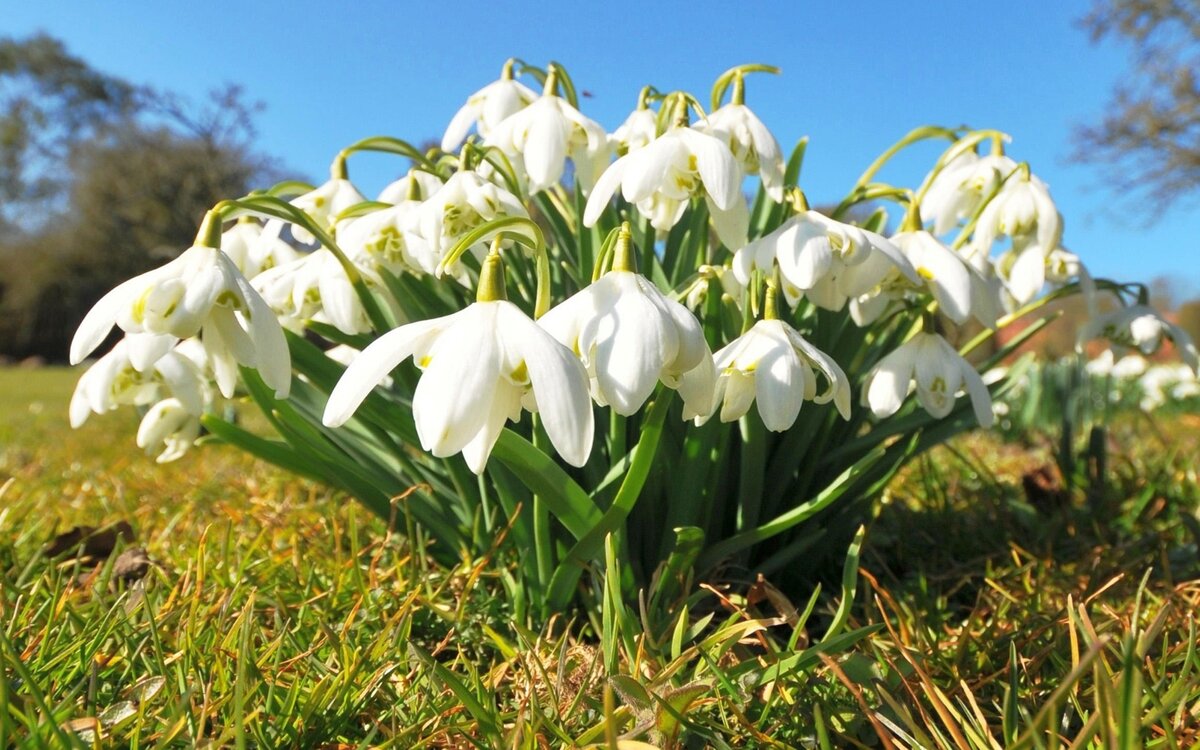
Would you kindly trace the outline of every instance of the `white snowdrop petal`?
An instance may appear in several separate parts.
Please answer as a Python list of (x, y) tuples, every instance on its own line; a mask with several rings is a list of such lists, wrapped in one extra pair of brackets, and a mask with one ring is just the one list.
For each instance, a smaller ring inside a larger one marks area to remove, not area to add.
[(587, 374), (578, 360), (564, 347), (510, 303), (504, 303), (500, 318), (502, 327), (509, 339), (509, 345), (523, 357), (542, 422), (556, 450), (570, 465), (583, 466), (590, 454), (594, 437), (594, 419), (589, 395)]
[(326, 426), (335, 427), (344, 424), (367, 396), (397, 365), (431, 340), (461, 312), (450, 316), (407, 324), (385, 334), (365, 348), (353, 361), (343, 374), (331, 394), (324, 411), (323, 422)]
[(496, 327), (494, 303), (477, 303), (440, 336), (427, 355), (429, 359), (412, 397), (414, 419), (422, 447), (437, 457), (446, 457), (459, 452), (478, 432), (488, 417), (488, 409), (500, 375), (500, 350)]

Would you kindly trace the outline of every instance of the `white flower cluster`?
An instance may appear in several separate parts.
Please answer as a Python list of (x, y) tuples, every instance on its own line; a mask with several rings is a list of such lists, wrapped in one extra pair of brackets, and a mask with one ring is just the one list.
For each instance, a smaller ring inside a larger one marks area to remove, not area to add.
[[(684, 419), (738, 421), (755, 405), (765, 427), (778, 432), (793, 427), (804, 402), (831, 403), (849, 419), (852, 382), (836, 362), (801, 335), (814, 316), (787, 316), (784, 307), (843, 311), (864, 328), (897, 312), (995, 326), (1002, 311), (1028, 303), (1048, 284), (1092, 283), (1078, 259), (1060, 246), (1062, 225), (1045, 183), (1001, 153), (979, 156), (977, 136), (963, 136), (912, 196), (901, 231), (887, 232), (883, 220), (868, 228), (810, 209), (798, 187), (785, 185), (785, 157), (777, 141), (745, 103), (739, 72), (731, 101), (705, 115), (690, 96), (678, 92), (647, 99), (611, 135), (577, 109), (566, 73), (556, 66), (539, 72), (542, 94), (517, 81), (510, 61), (501, 79), (475, 92), (452, 119), (437, 150), (369, 202), (347, 177), (344, 150), (335, 161), (330, 181), (291, 198), (289, 213), (261, 221), (239, 214), (211, 212), (194, 245), (169, 264), (122, 284), (103, 298), (82, 323), (71, 350), (76, 363), (100, 346), (115, 323), (127, 337), (82, 377), (71, 410), (73, 423), (123, 404), (148, 408), (137, 441), (166, 460), (179, 457), (199, 432), (199, 416), (220, 396), (234, 398), (240, 366), (255, 369), (279, 399), (288, 396), (292, 374), (285, 329), (299, 332), (320, 323), (346, 335), (383, 334), (352, 359), (323, 413), (329, 427), (346, 423), (369, 392), (409, 356), (423, 373), (410, 399), (421, 447), (438, 457), (462, 453), (472, 471), (481, 472), (506, 422), (537, 411), (551, 443), (566, 462), (581, 467), (592, 453), (593, 404), (630, 416), (643, 407), (659, 385), (680, 392)], [(579, 233), (621, 225), (609, 265), (599, 264), (593, 281), (537, 319), (506, 298), (501, 253), (512, 247), (514, 222), (530, 228), (545, 218), (539, 205), (571, 205), (579, 192)], [(992, 423), (991, 396), (973, 366), (931, 325), (913, 327), (896, 350), (870, 358), (861, 384), (863, 401), (879, 419), (897, 413), (911, 392), (933, 417), (947, 416), (966, 393), (981, 425)], [(649, 245), (685, 229), (703, 256), (687, 285), (672, 290), (638, 273), (629, 223)], [(444, 284), (443, 273), (465, 286), (478, 283), (476, 302), (442, 317), (406, 322), (394, 279), (407, 275), (426, 285)], [(748, 314), (742, 334), (712, 352), (715, 330), (692, 314), (713, 288)], [(1134, 344), (1169, 337), (1184, 350), (1179, 333), (1166, 324), (1155, 329), (1127, 316), (1098, 320), (1096, 333), (1115, 339), (1131, 328)], [(762, 182), (761, 205), (783, 217), (761, 236), (751, 238), (751, 209), (742, 187), (750, 175)], [(400, 326), (382, 332), (370, 300)], [(456, 261), (467, 243), (480, 265)], [(761, 320), (749, 316), (765, 286)]]
[(1119, 398), (1126, 385), (1135, 388), (1139, 398), (1139, 406), (1143, 411), (1150, 412), (1172, 403), (1200, 398), (1200, 378), (1189, 365), (1182, 363), (1152, 363), (1139, 354), (1133, 352), (1116, 361), (1111, 349), (1105, 351), (1085, 365), (1088, 374), (1097, 377), (1110, 377), (1119, 384), (1111, 393), (1113, 399)]

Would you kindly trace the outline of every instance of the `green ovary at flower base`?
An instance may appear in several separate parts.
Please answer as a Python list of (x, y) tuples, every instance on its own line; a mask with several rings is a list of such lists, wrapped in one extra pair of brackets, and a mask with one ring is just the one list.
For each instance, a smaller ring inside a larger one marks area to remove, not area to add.
[[(1002, 374), (980, 377), (1024, 339), (1022, 333), (977, 366), (965, 356), (1014, 321), (1040, 316), (1026, 332), (1046, 324), (1045, 305), (1068, 294), (1110, 295), (1117, 304), (1080, 332), (1080, 345), (1096, 337), (1151, 353), (1168, 339), (1193, 368), (1197, 351), (1185, 333), (1150, 309), (1135, 288), (1091, 277), (1079, 255), (1062, 248), (1063, 223), (1044, 181), (1003, 151), (1007, 136), (997, 131), (918, 127), (880, 155), (832, 212), (811, 209), (799, 185), (805, 141), (787, 158), (773, 134), (746, 104), (745, 77), (778, 70), (758, 63), (731, 68), (714, 86), (711, 116), (690, 93), (643, 87), (634, 110), (611, 135), (580, 111), (575, 85), (558, 62), (541, 69), (514, 59), (504, 64), (500, 79), (467, 98), (436, 147), (425, 153), (391, 136), (367, 138), (338, 151), (322, 186), (289, 183), (216, 205), (180, 257), (105, 294), (81, 325), (70, 353), (76, 363), (98, 348), (115, 324), (127, 336), (82, 376), (69, 410), (73, 424), (124, 405), (146, 408), (137, 443), (163, 462), (183, 456), (204, 425), (217, 438), (350, 493), (386, 519), (394, 516), (392, 499), (404, 493), (411, 516), (436, 539), (435, 555), (492, 554), (491, 543), (511, 531), (502, 553), (515, 558), (516, 605), (543, 617), (572, 603), (584, 580), (594, 598), (606, 594), (589, 572), (620, 562), (622, 584), (665, 585), (654, 573), (680, 540), (707, 540), (696, 564), (709, 574), (731, 557), (786, 584), (794, 554), (806, 555), (805, 576), (818, 577), (840, 561), (876, 494), (907, 461), (959, 431), (987, 425), (1010, 384)], [(404, 175), (369, 202), (351, 180), (348, 159), (363, 150), (407, 158)], [(937, 138), (947, 147), (916, 187), (877, 180), (897, 152)], [(266, 438), (216, 415), (252, 402), (272, 425)], [(948, 331), (973, 319), (988, 327), (960, 347)], [(752, 203), (741, 192), (748, 176), (759, 188)], [(1188, 392), (1169, 380), (1154, 393)]]

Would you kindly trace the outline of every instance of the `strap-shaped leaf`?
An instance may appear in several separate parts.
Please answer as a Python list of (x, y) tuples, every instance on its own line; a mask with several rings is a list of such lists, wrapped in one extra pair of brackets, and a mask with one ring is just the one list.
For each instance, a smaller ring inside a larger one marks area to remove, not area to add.
[(598, 555), (607, 536), (620, 528), (638, 500), (650, 470), (662, 434), (663, 424), (671, 402), (671, 392), (660, 385), (658, 394), (642, 427), (638, 443), (631, 453), (629, 468), (613, 502), (600, 520), (581, 537), (556, 569), (550, 583), (549, 596), (552, 608), (561, 608), (569, 602), (584, 565)]
[(602, 515), (599, 509), (588, 495), (555, 461), (510, 429), (504, 428), (493, 449), (492, 457), (505, 463), (526, 486), (545, 501), (552, 512), (576, 539), (584, 537), (601, 519)]

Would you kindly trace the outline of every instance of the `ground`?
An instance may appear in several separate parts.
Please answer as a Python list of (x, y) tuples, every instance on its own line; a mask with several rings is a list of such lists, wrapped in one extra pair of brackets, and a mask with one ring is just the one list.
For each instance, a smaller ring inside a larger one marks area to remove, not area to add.
[[(1200, 741), (1200, 667), (1194, 617), (1200, 599), (1198, 437), (1196, 415), (1169, 415), (1153, 430), (1137, 417), (1112, 427), (1103, 481), (1063, 489), (1050, 437), (1026, 436), (1024, 443), (971, 434), (919, 461), (890, 487), (868, 534), (846, 624), (837, 638), (825, 639), (844, 592), (778, 592), (767, 581), (749, 589), (698, 586), (677, 624), (659, 633), (631, 607), (616, 613), (618, 638), (601, 639), (602, 625), (583, 616), (544, 624), (512, 622), (504, 596), (505, 555), (444, 565), (428, 559), (419, 533), (395, 533), (343, 496), (292, 478), (220, 445), (206, 445), (175, 464), (157, 465), (133, 446), (134, 418), (129, 411), (93, 418), (78, 432), (66, 427), (66, 409), (75, 371), (0, 369), (0, 745), (144, 747), (566, 747), (638, 740), (660, 747), (1050, 747), (1191, 747)], [(113, 528), (124, 521), (129, 528), (81, 559), (79, 541), (55, 537), (78, 525)], [(150, 566), (122, 553), (144, 547)], [(756, 665), (777, 664), (771, 680)]]

